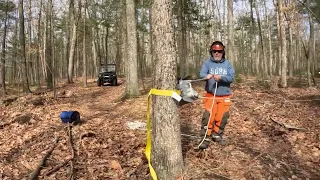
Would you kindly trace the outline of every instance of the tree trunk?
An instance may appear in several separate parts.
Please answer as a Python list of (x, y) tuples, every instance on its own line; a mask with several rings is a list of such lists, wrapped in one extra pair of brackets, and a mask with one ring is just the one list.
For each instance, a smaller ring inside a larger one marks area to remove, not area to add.
[(37, 30), (38, 28), (37, 37), (37, 52), (35, 72), (36, 72), (35, 77), (36, 75), (36, 83), (39, 88), (41, 86), (40, 81), (40, 59), (41, 43), (41, 26), (42, 10), (42, 2), (44, 1), (40, 0), (39, 11), (38, 21), (38, 25)]
[(20, 64), (22, 72), (23, 88), (23, 92), (30, 93), (31, 91), (29, 88), (28, 72), (27, 67), (26, 55), (25, 48), (25, 36), (24, 19), (24, 15), (23, 0), (19, 0), (19, 32), (20, 50), (20, 54), (21, 64)]
[(261, 27), (260, 15), (259, 11), (258, 4), (257, 0), (255, 0), (255, 7), (257, 19), (258, 26), (259, 30), (260, 44), (261, 49), (262, 53), (262, 76), (265, 77), (268, 75), (268, 70), (267, 66), (266, 53), (265, 53), (263, 37), (262, 32), (263, 34)]
[(53, 79), (52, 58), (53, 57), (52, 48), (53, 44), (52, 43), (52, 6), (52, 0), (48, 0), (47, 8), (46, 21), (46, 47), (45, 51), (46, 57), (47, 81), (46, 79), (47, 85), (47, 89), (53, 89)]
[(272, 40), (271, 30), (272, 22), (269, 17), (268, 14), (266, 2), (264, 0), (265, 14), (266, 21), (268, 28), (268, 41), (269, 55), (268, 68), (268, 72), (269, 76), (273, 76), (273, 72), (272, 68), (274, 59), (273, 57)]
[(128, 68), (127, 75), (127, 82), (128, 84), (126, 88), (126, 95), (130, 97), (134, 97), (140, 95), (138, 83), (138, 75), (137, 54), (137, 33), (135, 9), (135, 4), (134, 0), (126, 0), (126, 7), (127, 27), (127, 43), (128, 47), (127, 51), (128, 55), (127, 70)]
[(289, 77), (291, 78), (293, 77), (294, 65), (293, 46), (293, 41), (292, 28), (292, 24), (290, 21), (288, 26), (289, 40), (289, 47), (288, 54), (289, 52), (288, 65)]
[(32, 11), (31, 9), (32, 5), (31, 0), (29, 0), (28, 3), (28, 32), (28, 50), (27, 61), (29, 76), (30, 83), (33, 85), (34, 83), (34, 78), (33, 67), (32, 50), (32, 46), (31, 48), (32, 42), (32, 38), (33, 40), (32, 33), (32, 24), (31, 26), (32, 20)]
[(2, 46), (0, 66), (0, 83), (1, 89), (3, 92), (3, 94), (6, 94), (5, 73), (6, 75), (5, 69), (5, 65), (6, 47), (7, 28), (8, 10), (8, 4), (9, 4), (8, 0), (6, 2), (5, 12), (4, 25), (3, 37), (2, 42)]
[[(308, 51), (307, 68), (308, 86), (311, 87), (312, 85), (311, 79), (313, 74), (312, 73), (313, 66), (312, 66), (314, 50), (314, 45), (313, 47), (314, 39), (314, 26), (312, 18), (312, 14), (308, 11), (309, 17), (309, 26), (310, 32), (309, 36)], [(310, 0), (307, 0), (307, 5), (310, 10)]]
[(233, 38), (234, 40), (233, 35), (233, 0), (228, 0), (228, 39), (227, 58), (233, 62), (234, 62), (234, 45)]
[(72, 15), (71, 21), (72, 27), (72, 36), (70, 42), (69, 58), (68, 63), (68, 83), (73, 83), (74, 65), (74, 61), (75, 49), (77, 38), (77, 26), (79, 18), (79, 15), (81, 11), (81, 2), (79, 5), (79, 13), (76, 15), (74, 8), (74, 1), (72, 0), (70, 2), (70, 11), (72, 11), (71, 15)]
[(186, 60), (186, 48), (187, 50), (186, 43), (186, 34), (184, 8), (184, 1), (182, 0), (178, 0), (178, 45), (179, 63), (179, 75), (180, 77), (184, 77), (186, 74), (186, 65), (187, 61)]
[[(177, 106), (175, 102), (171, 97), (156, 96), (153, 99), (152, 146), (152, 164), (156, 172), (159, 179), (177, 179), (182, 175), (183, 165), (180, 131), (180, 125)], [(172, 0), (163, 0), (161, 1), (153, 1), (151, 8), (151, 21), (153, 56), (153, 60), (155, 64), (155, 76), (154, 78), (155, 88), (160, 89), (175, 89), (176, 85), (176, 56), (173, 32), (172, 11)]]
[(84, 8), (83, 23), (84, 23), (83, 26), (84, 26), (83, 29), (83, 77), (84, 87), (87, 87), (87, 68), (86, 51), (86, 14), (87, 0), (84, 0)]
[(283, 4), (282, 0), (278, 0), (279, 21), (280, 27), (280, 42), (281, 48), (281, 80), (280, 84), (283, 88), (287, 87), (287, 44), (286, 39), (285, 24), (285, 20), (284, 13)]

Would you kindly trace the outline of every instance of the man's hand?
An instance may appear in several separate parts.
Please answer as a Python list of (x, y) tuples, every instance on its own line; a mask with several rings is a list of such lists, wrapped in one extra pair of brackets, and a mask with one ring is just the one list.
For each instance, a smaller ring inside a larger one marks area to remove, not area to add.
[(212, 74), (208, 74), (206, 77), (207, 80), (208, 78), (208, 80), (212, 78), (214, 76)]
[(218, 82), (220, 81), (221, 77), (220, 75), (213, 75), (214, 80)]

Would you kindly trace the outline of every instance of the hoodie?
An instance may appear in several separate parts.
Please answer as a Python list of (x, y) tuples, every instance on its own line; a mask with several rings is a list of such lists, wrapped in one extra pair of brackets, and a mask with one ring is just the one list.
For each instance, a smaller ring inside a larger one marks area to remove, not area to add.
[(209, 93), (214, 94), (215, 90), (215, 87), (216, 83), (218, 83), (217, 85), (216, 96), (223, 96), (230, 95), (231, 93), (230, 84), (233, 82), (234, 78), (235, 71), (231, 64), (229, 60), (223, 59), (219, 61), (214, 61), (213, 57), (209, 57), (211, 58), (207, 60), (203, 63), (200, 73), (200, 76), (205, 79), (208, 74), (217, 75), (221, 75), (221, 78), (219, 82), (217, 82), (216, 81), (212, 78), (206, 81), (206, 83), (205, 90)]

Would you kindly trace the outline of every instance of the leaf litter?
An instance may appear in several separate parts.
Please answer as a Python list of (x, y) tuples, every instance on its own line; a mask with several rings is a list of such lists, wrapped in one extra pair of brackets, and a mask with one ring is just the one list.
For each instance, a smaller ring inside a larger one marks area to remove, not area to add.
[[(144, 152), (146, 141), (146, 130), (145, 132), (147, 94), (137, 98), (118, 101), (125, 89), (125, 83), (115, 86), (109, 86), (97, 87), (92, 79), (86, 88), (82, 87), (81, 81), (70, 85), (61, 85), (57, 90), (60, 98), (53, 99), (53, 92), (46, 91), (20, 97), (10, 103), (0, 104), (0, 179), (25, 179), (36, 168), (43, 157), (52, 146), (54, 137), (59, 137), (59, 142), (41, 170), (39, 179), (64, 179), (69, 178), (71, 153), (69, 146), (67, 126), (60, 120), (59, 116), (62, 111), (75, 110), (80, 112), (81, 122), (72, 126), (72, 133), (74, 154), (73, 161), (73, 177), (77, 179), (149, 179), (149, 171)], [(293, 100), (308, 100), (320, 97), (319, 89), (301, 88), (291, 88), (271, 90), (262, 87), (240, 83), (235, 83), (232, 88), (234, 100), (230, 110), (231, 116), (225, 131), (225, 137), (228, 142), (227, 147), (212, 143), (206, 151), (194, 151), (201, 139), (198, 135), (202, 113), (201, 100), (181, 106), (179, 110), (181, 122), (181, 133), (187, 135), (182, 137), (182, 147), (185, 166), (182, 179), (251, 179), (276, 178), (285, 179), (320, 178), (320, 102), (308, 101), (289, 101)], [(203, 87), (203, 82), (198, 82), (193, 85), (199, 94), (204, 94)], [(287, 128), (281, 124), (304, 129), (303, 130)]]

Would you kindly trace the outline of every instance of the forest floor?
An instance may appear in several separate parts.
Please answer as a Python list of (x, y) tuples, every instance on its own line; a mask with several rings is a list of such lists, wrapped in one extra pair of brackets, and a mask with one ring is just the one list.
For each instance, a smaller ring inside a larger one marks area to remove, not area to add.
[[(145, 82), (146, 91), (141, 97), (119, 101), (121, 95), (125, 88), (125, 82), (121, 80), (119, 86), (109, 86), (97, 87), (94, 80), (90, 80), (86, 89), (80, 81), (70, 85), (58, 84), (58, 99), (53, 99), (53, 92), (37, 90), (32, 94), (26, 95), (22, 94), (16, 99), (17, 92), (10, 90), (11, 95), (0, 101), (0, 179), (25, 179), (38, 167), (40, 162), (49, 150), (55, 145), (54, 141), (57, 136), (59, 141), (40, 172), (39, 179), (68, 179), (71, 173), (75, 179), (148, 179), (149, 171), (144, 153), (146, 142), (146, 128), (130, 129), (127, 123), (146, 123), (147, 92), (150, 87), (150, 81)], [(185, 165), (183, 179), (309, 179), (320, 179), (320, 101), (309, 101), (313, 99), (320, 99), (320, 88), (295, 87), (295, 82), (289, 82), (289, 88), (282, 89), (269, 87), (263, 83), (253, 80), (242, 83), (234, 83), (232, 87), (234, 100), (230, 110), (231, 116), (225, 131), (225, 136), (228, 141), (228, 145), (224, 146), (212, 143), (207, 151), (198, 151), (194, 149), (201, 139), (194, 138), (198, 134), (202, 112), (201, 100), (181, 106), (179, 110), (181, 122), (183, 154)], [(79, 111), (82, 122), (71, 127), (73, 152), (69, 145), (68, 127), (59, 118), (60, 112), (70, 110)], [(193, 85), (199, 93), (204, 94), (202, 81)], [(302, 128), (297, 131), (293, 128)]]

